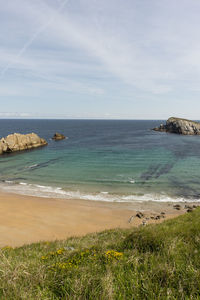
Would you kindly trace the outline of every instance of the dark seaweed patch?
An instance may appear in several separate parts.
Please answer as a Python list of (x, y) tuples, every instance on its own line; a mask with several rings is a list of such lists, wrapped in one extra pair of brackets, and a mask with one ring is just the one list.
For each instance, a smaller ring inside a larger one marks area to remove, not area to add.
[(153, 165), (149, 166), (148, 170), (141, 175), (140, 178), (145, 181), (147, 181), (152, 178), (153, 178), (160, 166), (159, 164), (157, 165)]
[(200, 197), (200, 190), (194, 188), (178, 180), (177, 178), (171, 177), (170, 180), (170, 184), (173, 188), (174, 186), (177, 191), (176, 194), (176, 196), (181, 196), (187, 199), (193, 198), (195, 199), (199, 199)]
[(54, 159), (51, 159), (45, 162), (37, 164), (37, 165), (28, 169), (29, 170), (34, 170), (46, 167), (50, 164), (55, 164), (53, 163), (59, 162), (57, 161), (61, 159), (62, 158), (58, 158)]
[[(40, 163), (36, 164), (38, 163), (31, 165), (33, 166), (27, 166), (22, 168), (18, 168), (17, 172), (18, 171), (32, 171), (37, 169), (44, 168), (50, 165), (51, 164), (53, 164), (57, 162), (62, 159), (61, 157), (59, 158), (51, 159), (47, 161)], [(17, 174), (16, 172), (15, 174)]]
[(151, 165), (150, 165), (147, 171), (143, 173), (140, 177), (141, 180), (146, 181), (147, 181), (154, 178), (155, 179), (159, 178), (162, 175), (169, 173), (172, 168), (173, 168), (174, 164), (175, 163), (168, 163), (170, 164), (161, 165), (163, 164)]
[(174, 164), (170, 163), (168, 164), (167, 164), (160, 168), (155, 175), (154, 178), (158, 178), (162, 175), (169, 173), (169, 171), (173, 168)]

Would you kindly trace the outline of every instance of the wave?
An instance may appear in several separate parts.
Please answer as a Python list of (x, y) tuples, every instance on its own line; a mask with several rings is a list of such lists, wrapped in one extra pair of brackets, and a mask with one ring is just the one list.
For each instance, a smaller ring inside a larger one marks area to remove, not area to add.
[(26, 169), (31, 169), (35, 168), (39, 166), (39, 164), (32, 164), (34, 165), (27, 166)]
[(160, 202), (200, 202), (200, 198), (194, 198), (174, 197), (164, 194), (138, 194), (126, 195), (114, 194), (104, 191), (97, 193), (89, 193), (77, 191), (65, 190), (61, 187), (55, 187), (44, 185), (33, 184), (25, 182), (17, 182), (8, 180), (0, 183), (0, 189), (6, 192), (26, 195), (33, 196), (48, 198), (76, 199), (89, 200), (93, 201), (116, 202), (125, 202), (129, 203), (138, 201), (139, 202), (151, 201)]

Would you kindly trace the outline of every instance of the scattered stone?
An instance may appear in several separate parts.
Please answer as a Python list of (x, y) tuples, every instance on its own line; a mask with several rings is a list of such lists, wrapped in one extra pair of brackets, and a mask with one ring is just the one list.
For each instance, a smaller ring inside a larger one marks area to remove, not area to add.
[(41, 138), (36, 134), (35, 133), (25, 134), (13, 133), (15, 134), (8, 135), (7, 137), (3, 138), (0, 139), (0, 154), (16, 152), (17, 151), (21, 151), (25, 150), (39, 147), (47, 145), (47, 143), (45, 139)]
[(197, 208), (199, 206), (193, 205), (193, 208)]
[(155, 216), (154, 216), (149, 217), (153, 220), (161, 220), (159, 219), (166, 217), (162, 215), (157, 215)]
[(189, 205), (185, 205), (185, 207), (183, 208), (188, 209), (192, 209), (193, 207)]
[(55, 140), (62, 140), (67, 138), (64, 136), (64, 135), (57, 132), (56, 132), (53, 137), (52, 139)]
[(174, 209), (179, 210), (181, 209), (181, 205), (177, 204), (173, 206)]
[(188, 208), (187, 211), (189, 213), (193, 211), (193, 208)]
[(143, 227), (144, 226), (148, 224), (147, 223), (144, 219), (142, 222)]
[(162, 212), (159, 214), (164, 215), (165, 215), (165, 212)]
[(136, 215), (136, 217), (141, 218), (145, 217), (143, 216), (145, 215), (141, 212), (138, 212)]
[(131, 223), (134, 218), (134, 216), (131, 216), (128, 221), (128, 223)]
[(76, 249), (74, 247), (70, 247), (68, 246), (69, 247), (64, 247), (64, 249), (70, 251), (74, 251)]

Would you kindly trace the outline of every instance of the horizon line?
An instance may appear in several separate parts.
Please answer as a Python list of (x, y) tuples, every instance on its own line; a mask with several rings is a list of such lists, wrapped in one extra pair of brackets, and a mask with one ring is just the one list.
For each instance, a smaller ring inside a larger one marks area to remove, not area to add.
[(0, 116), (0, 120), (101, 120), (112, 121), (116, 120), (129, 121), (133, 120), (143, 121), (147, 120), (158, 121), (166, 120), (169, 118), (165, 119), (161, 118), (160, 119), (154, 118), (58, 118), (40, 117), (34, 117), (30, 118), (26, 117), (22, 118), (21, 117), (11, 118), (1, 118)]

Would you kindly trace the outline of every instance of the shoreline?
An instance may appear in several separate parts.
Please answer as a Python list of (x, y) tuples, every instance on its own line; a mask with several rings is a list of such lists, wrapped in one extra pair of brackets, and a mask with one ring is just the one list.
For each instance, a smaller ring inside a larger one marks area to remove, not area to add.
[[(101, 231), (114, 228), (129, 228), (141, 225), (145, 221), (146, 224), (155, 223), (159, 223), (164, 220), (178, 216), (186, 212), (184, 208), (185, 203), (180, 204), (182, 209), (176, 210), (173, 206), (175, 203), (152, 202), (154, 201), (144, 202), (135, 201), (131, 203), (117, 202), (118, 203), (96, 201), (75, 199), (70, 199), (46, 198), (34, 196), (29, 196), (4, 192), (0, 191), (0, 209), (1, 213), (0, 224), (0, 247), (8, 245), (13, 247), (40, 241), (51, 241), (61, 239), (65, 239), (74, 236), (82, 236), (89, 233)], [(163, 218), (157, 219), (152, 219), (162, 212), (166, 213)], [(140, 218), (135, 215), (140, 211), (145, 216)]]
[(184, 196), (174, 196), (165, 194), (153, 193), (146, 193), (137, 195), (137, 194), (105, 192), (106, 191), (88, 191), (88, 192), (77, 189), (73, 190), (69, 188), (70, 189), (65, 189), (59, 186), (55, 186), (24, 182), (17, 182), (10, 180), (4, 180), (0, 182), (0, 192), (10, 193), (20, 195), (30, 196), (42, 198), (48, 198), (70, 200), (77, 199), (87, 201), (91, 201), (117, 203), (123, 203), (146, 202), (179, 203), (196, 203), (196, 204), (200, 203), (200, 199), (194, 198), (184, 198)]

